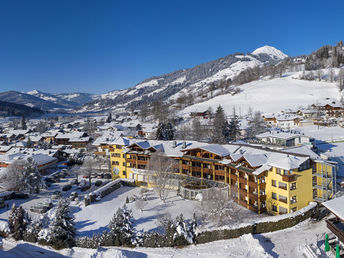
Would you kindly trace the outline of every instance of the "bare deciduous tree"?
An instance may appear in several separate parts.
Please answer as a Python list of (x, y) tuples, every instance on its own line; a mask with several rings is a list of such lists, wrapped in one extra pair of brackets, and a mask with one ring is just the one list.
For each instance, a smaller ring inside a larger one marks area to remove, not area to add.
[(168, 157), (163, 153), (159, 151), (158, 151), (154, 153), (153, 152), (148, 163), (148, 170), (151, 174), (151, 177), (155, 186), (155, 189), (160, 199), (164, 202), (165, 202), (168, 195), (169, 183), (170, 177), (169, 173), (172, 173), (175, 168), (176, 168), (178, 164), (176, 160), (173, 159)]
[(87, 177), (88, 177), (89, 181), (89, 185), (91, 185), (91, 175), (94, 173), (95, 169), (95, 163), (96, 163), (93, 157), (89, 156), (88, 156), (84, 159), (83, 163), (78, 172), (78, 174), (83, 175)]
[(241, 220), (240, 211), (241, 210), (238, 204), (235, 203), (233, 197), (228, 195), (228, 191), (216, 188), (211, 188), (206, 194), (204, 193), (202, 197), (201, 206), (202, 210), (204, 213), (203, 215), (214, 223), (220, 226), (225, 224), (231, 221), (236, 221), (236, 222)]
[(20, 192), (24, 191), (28, 191), (31, 193), (35, 192), (39, 192), (41, 188), (45, 187), (45, 186), (41, 179), (42, 179), (36, 164), (32, 158), (28, 158), (28, 160), (17, 160), (12, 162), (5, 170), (0, 179), (0, 187), (6, 190), (16, 191)]

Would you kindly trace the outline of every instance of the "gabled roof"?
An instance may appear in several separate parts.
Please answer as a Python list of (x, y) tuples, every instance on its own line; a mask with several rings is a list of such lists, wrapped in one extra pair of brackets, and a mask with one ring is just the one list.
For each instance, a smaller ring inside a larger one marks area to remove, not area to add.
[(302, 163), (309, 159), (308, 157), (297, 157), (295, 156), (275, 153), (271, 153), (267, 164), (270, 166), (271, 166), (287, 170), (290, 170), (298, 168)]
[(264, 154), (244, 154), (243, 157), (250, 165), (252, 167), (257, 167), (262, 165), (266, 163), (268, 159), (268, 155)]
[(181, 151), (186, 151), (195, 149), (199, 149), (207, 151), (222, 157), (226, 157), (226, 156), (230, 155), (230, 153), (226, 148), (221, 145), (217, 144), (209, 144), (207, 145), (203, 145), (198, 147), (190, 148), (186, 148), (183, 150)]
[(344, 220), (344, 196), (341, 196), (328, 201), (321, 203), (334, 214), (342, 220)]

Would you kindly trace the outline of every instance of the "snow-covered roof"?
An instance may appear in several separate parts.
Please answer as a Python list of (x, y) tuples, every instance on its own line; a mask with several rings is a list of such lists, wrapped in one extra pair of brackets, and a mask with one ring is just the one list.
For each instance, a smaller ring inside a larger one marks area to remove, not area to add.
[[(208, 144), (204, 145), (195, 147), (198, 148), (212, 153), (222, 157), (226, 157), (226, 156), (230, 155), (230, 153), (226, 148), (221, 145), (217, 144)], [(191, 147), (185, 148), (184, 151), (195, 149), (196, 148), (192, 146)]]
[(79, 138), (71, 138), (70, 137), (69, 142), (86, 142), (90, 141), (90, 137), (81, 137)]
[(344, 220), (344, 196), (341, 196), (328, 201), (321, 203), (334, 214), (337, 216), (342, 220)]
[[(296, 138), (301, 136), (300, 134), (296, 134), (284, 132), (272, 130), (273, 131), (267, 132), (266, 132), (256, 135), (256, 138), (275, 138), (282, 139), (286, 140)], [(303, 136), (301, 137), (309, 137), (307, 136), (301, 135)]]
[(74, 132), (72, 133), (66, 134), (62, 133), (58, 133), (58, 135), (54, 138), (59, 139), (65, 139), (80, 138), (84, 135), (84, 132)]
[(319, 155), (314, 152), (309, 148), (305, 146), (302, 146), (298, 147), (294, 147), (282, 150), (285, 152), (299, 154), (311, 156), (309, 157), (314, 160), (316, 159), (319, 159)]
[(262, 165), (266, 163), (268, 159), (268, 155), (266, 154), (244, 154), (243, 157), (252, 167), (257, 167)]
[(287, 170), (290, 170), (298, 168), (299, 166), (307, 160), (310, 158), (306, 157), (298, 157), (290, 155), (283, 154), (277, 153), (271, 153), (269, 159), (267, 163), (270, 166), (275, 167)]

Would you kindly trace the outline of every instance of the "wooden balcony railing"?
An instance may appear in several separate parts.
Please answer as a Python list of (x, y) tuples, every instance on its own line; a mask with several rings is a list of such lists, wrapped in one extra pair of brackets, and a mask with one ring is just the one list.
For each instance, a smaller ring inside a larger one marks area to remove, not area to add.
[(292, 182), (296, 180), (296, 176), (294, 175), (282, 175), (282, 180), (286, 182)]
[(328, 229), (337, 236), (340, 241), (340, 242), (344, 243), (344, 223), (342, 222), (336, 221), (336, 219), (334, 218), (332, 219), (330, 219), (326, 220), (327, 226)]

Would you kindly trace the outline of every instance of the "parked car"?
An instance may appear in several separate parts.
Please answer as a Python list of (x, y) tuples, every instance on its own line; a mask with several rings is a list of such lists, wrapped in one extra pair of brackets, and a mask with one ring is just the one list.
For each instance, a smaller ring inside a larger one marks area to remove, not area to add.
[(87, 184), (86, 184), (82, 187), (81, 188), (82, 193), (83, 192), (88, 190), (88, 188), (89, 190), (91, 186)]
[(56, 191), (52, 193), (51, 198), (54, 199), (59, 199), (61, 196), (61, 192), (60, 191)]
[(53, 176), (53, 180), (55, 180), (55, 182), (60, 182), (60, 176), (56, 174)]
[(72, 187), (72, 185), (68, 184), (67, 184), (62, 187), (62, 191), (67, 191), (71, 189)]
[(100, 180), (97, 180), (95, 183), (95, 186), (100, 186), (104, 183)]
[(102, 174), (98, 174), (98, 177), (99, 179), (104, 178), (104, 173), (100, 173)]
[(72, 192), (69, 197), (70, 201), (75, 201), (78, 197), (78, 193), (76, 192)]
[(86, 185), (86, 180), (82, 179), (79, 183), (78, 187), (79, 189)]
[(70, 183), (71, 185), (75, 185), (78, 184), (78, 180), (75, 178), (76, 179), (72, 179)]
[(53, 207), (53, 204), (50, 202), (41, 202), (43, 203), (39, 203), (33, 206), (31, 206), (30, 211), (38, 213), (44, 213), (46, 212)]
[(5, 201), (1, 196), (0, 198), (0, 208), (4, 208), (5, 206)]
[(105, 179), (112, 179), (112, 177), (111, 173), (105, 173), (104, 176)]

